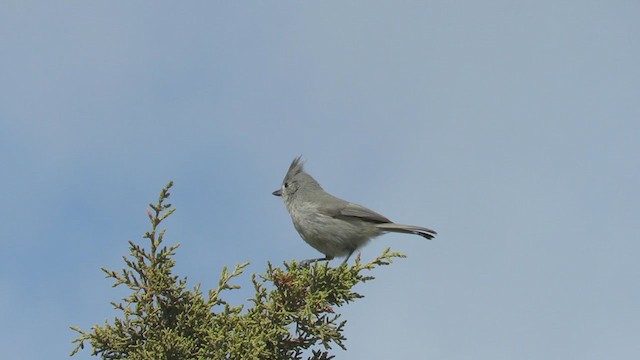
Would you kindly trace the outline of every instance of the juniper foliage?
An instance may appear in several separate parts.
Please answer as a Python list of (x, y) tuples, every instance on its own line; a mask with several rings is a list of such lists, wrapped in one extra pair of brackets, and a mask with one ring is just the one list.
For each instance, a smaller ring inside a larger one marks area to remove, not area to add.
[(113, 286), (127, 286), (131, 293), (120, 301), (110, 303), (121, 314), (111, 322), (105, 321), (104, 325), (94, 325), (90, 332), (71, 326), (80, 335), (72, 341), (76, 346), (70, 355), (74, 355), (89, 342), (93, 355), (108, 359), (301, 359), (332, 359), (330, 351), (334, 345), (345, 349), (343, 330), (346, 322), (335, 309), (364, 296), (353, 290), (354, 285), (374, 279), (368, 273), (376, 267), (390, 264), (394, 258), (405, 257), (401, 254), (386, 249), (379, 257), (368, 263), (361, 263), (358, 256), (353, 266), (329, 267), (327, 262), (304, 267), (295, 261), (284, 262), (282, 268), (269, 263), (265, 273), (250, 276), (256, 294), (246, 305), (231, 305), (221, 298), (223, 292), (240, 288), (231, 281), (242, 274), (248, 263), (237, 265), (231, 272), (224, 266), (216, 288), (203, 293), (199, 285), (187, 290), (187, 279), (173, 274), (175, 252), (179, 245), (163, 246), (165, 231), (157, 227), (176, 210), (167, 202), (173, 182), (162, 188), (157, 204), (149, 204), (148, 216), (151, 222), (151, 230), (143, 236), (149, 243), (149, 248), (129, 241), (129, 256), (123, 256), (126, 267), (118, 271), (102, 268), (107, 277), (114, 281)]

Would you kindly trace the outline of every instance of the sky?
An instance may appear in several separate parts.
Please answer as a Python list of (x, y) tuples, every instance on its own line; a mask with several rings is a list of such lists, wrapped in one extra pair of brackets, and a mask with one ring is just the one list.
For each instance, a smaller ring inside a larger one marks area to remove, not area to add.
[[(412, 359), (640, 359), (640, 221), (640, 41), (640, 3), (633, 1), (486, 1), (402, 1), (84, 2), (9, 1), (0, 2), (0, 204), (2, 260), (0, 264), (0, 347), (7, 358), (33, 359), (66, 357), (73, 350), (71, 325), (86, 329), (120, 315), (108, 304), (128, 294), (124, 288), (113, 289), (99, 268), (121, 269), (129, 240), (141, 243), (149, 225), (145, 209), (169, 180), (175, 181), (171, 202), (178, 210), (166, 223), (166, 244), (180, 243), (175, 272), (206, 289), (215, 287), (222, 267), (251, 261), (246, 274), (236, 281), (245, 287), (226, 297), (237, 304), (251, 297), (249, 273), (263, 271), (268, 263), (320, 255), (299, 238), (280, 199), (272, 196), (293, 157), (303, 154), (308, 171), (331, 193), (379, 212), (397, 222), (426, 226), (440, 233), (434, 241), (397, 233), (379, 237), (362, 249), (362, 260), (372, 260), (388, 246), (409, 256), (375, 272), (376, 280), (356, 288), (367, 297), (342, 308), (348, 351), (336, 350), (337, 359), (407, 358)], [(92, 358), (87, 348), (76, 359)]]

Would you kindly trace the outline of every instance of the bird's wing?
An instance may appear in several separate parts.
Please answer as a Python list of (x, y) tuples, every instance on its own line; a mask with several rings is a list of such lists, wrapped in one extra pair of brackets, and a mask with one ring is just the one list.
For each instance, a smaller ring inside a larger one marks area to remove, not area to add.
[(380, 214), (362, 206), (357, 204), (352, 203), (348, 203), (338, 212), (337, 217), (356, 217), (366, 221), (377, 223), (391, 223), (392, 221)]
[(335, 218), (339, 218), (347, 220), (350, 218), (356, 218), (375, 223), (393, 223), (388, 218), (363, 206), (343, 200), (325, 192), (323, 200), (315, 203), (323, 205), (317, 206), (317, 211), (321, 214)]

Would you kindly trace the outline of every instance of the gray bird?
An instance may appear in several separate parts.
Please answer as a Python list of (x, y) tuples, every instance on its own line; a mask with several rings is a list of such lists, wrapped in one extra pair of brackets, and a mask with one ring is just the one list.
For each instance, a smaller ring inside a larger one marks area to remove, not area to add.
[(282, 197), (286, 207), (291, 216), (294, 226), (304, 241), (326, 256), (325, 257), (306, 260), (300, 263), (306, 266), (315, 261), (331, 260), (335, 257), (345, 256), (344, 265), (355, 251), (373, 238), (388, 232), (393, 232), (413, 234), (421, 236), (427, 239), (432, 239), (437, 233), (433, 230), (419, 226), (396, 224), (384, 216), (360, 205), (340, 199), (324, 191), (318, 182), (304, 171), (301, 157), (297, 157), (292, 162), (283, 181), (281, 188), (273, 192), (273, 195)]

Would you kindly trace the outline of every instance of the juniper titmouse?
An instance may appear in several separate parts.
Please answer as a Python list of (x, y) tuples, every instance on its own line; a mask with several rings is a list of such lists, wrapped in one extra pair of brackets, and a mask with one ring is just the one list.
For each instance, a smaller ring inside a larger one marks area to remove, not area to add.
[(387, 232), (394, 232), (414, 234), (419, 235), (427, 239), (431, 239), (437, 234), (433, 230), (417, 226), (396, 224), (384, 216), (364, 207), (335, 197), (324, 191), (318, 182), (304, 171), (301, 157), (296, 157), (291, 164), (280, 189), (274, 191), (273, 195), (282, 197), (286, 207), (291, 216), (294, 226), (302, 238), (310, 245), (326, 256), (322, 258), (304, 260), (303, 264), (307, 265), (312, 262), (324, 260), (330, 260), (336, 257), (347, 256), (342, 264), (345, 264), (354, 251), (365, 244), (371, 239)]

